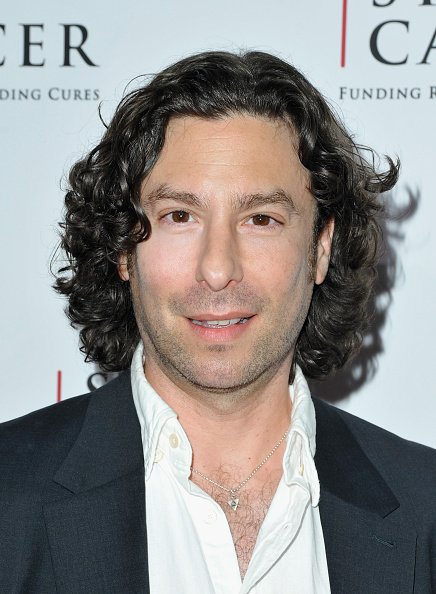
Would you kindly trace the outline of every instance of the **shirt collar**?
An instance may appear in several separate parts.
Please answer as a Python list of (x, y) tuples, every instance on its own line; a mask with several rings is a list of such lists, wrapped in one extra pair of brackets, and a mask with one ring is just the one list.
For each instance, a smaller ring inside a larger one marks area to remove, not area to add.
[(301, 369), (297, 364), (294, 380), (289, 389), (290, 397), (292, 401), (292, 407), (291, 422), (283, 462), (284, 479), (287, 485), (303, 479), (310, 493), (312, 505), (317, 506), (319, 502), (320, 490), (318, 475), (314, 461), (316, 446), (316, 423), (315, 410), (308, 385)]
[[(303, 482), (310, 492), (313, 507), (318, 505), (320, 490), (318, 476), (314, 461), (316, 442), (316, 425), (315, 412), (308, 385), (300, 368), (296, 366), (295, 379), (288, 389), (292, 403), (292, 415), (283, 462), (284, 479), (287, 485), (297, 482)], [(171, 419), (178, 424), (177, 415), (164, 401), (151, 386), (144, 376), (143, 345), (141, 341), (136, 348), (132, 361), (131, 370), (131, 381), (134, 402), (140, 424), (144, 455), (145, 473), (145, 480), (148, 480), (151, 473), (160, 436), (164, 427)], [(181, 434), (185, 433), (179, 424)]]
[(145, 475), (145, 481), (150, 476), (156, 455), (156, 451), (160, 435), (163, 427), (171, 419), (176, 419), (177, 415), (162, 399), (148, 382), (144, 374), (143, 345), (141, 341), (138, 345), (133, 356), (131, 368), (131, 378), (133, 397), (134, 402), (140, 424), (144, 455)]

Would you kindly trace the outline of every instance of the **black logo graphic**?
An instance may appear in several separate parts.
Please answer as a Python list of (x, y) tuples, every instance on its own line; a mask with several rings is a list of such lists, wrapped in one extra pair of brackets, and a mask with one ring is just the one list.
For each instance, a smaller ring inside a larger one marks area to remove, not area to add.
[[(88, 39), (88, 30), (83, 24), (60, 24), (61, 29), (60, 44), (60, 53), (62, 56), (62, 63), (58, 65), (61, 67), (73, 67), (80, 63), (92, 67), (98, 66), (89, 56), (83, 47)], [(47, 64), (44, 55), (44, 23), (33, 23), (31, 24), (18, 24), (21, 29), (22, 61), (18, 66), (25, 67), (43, 67)], [(8, 27), (4, 24), (0, 24), (0, 39), (8, 34)], [(4, 66), (8, 63), (8, 59), (6, 55), (2, 55), (0, 50), (0, 66)]]

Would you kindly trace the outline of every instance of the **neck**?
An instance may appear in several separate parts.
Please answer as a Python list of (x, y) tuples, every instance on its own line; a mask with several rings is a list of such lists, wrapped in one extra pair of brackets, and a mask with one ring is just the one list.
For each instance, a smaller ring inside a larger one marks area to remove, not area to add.
[(276, 444), (289, 426), (291, 411), (288, 380), (289, 374), (289, 365), (283, 364), (273, 376), (236, 394), (216, 394), (205, 393), (198, 390), (188, 390), (164, 376), (148, 365), (145, 371), (148, 381), (175, 412), (188, 437), (192, 447), (194, 467), (207, 473), (231, 467), (238, 474), (244, 475), (260, 462)]

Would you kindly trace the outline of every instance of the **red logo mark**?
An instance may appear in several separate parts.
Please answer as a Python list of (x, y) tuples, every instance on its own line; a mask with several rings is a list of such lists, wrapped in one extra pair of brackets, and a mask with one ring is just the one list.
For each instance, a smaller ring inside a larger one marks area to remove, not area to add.
[(341, 67), (345, 67), (346, 59), (346, 41), (347, 19), (347, 0), (343, 0), (342, 9), (342, 23), (341, 46), (341, 61), (340, 63)]
[(62, 391), (62, 371), (58, 370), (57, 375), (57, 402), (59, 402), (61, 401)]

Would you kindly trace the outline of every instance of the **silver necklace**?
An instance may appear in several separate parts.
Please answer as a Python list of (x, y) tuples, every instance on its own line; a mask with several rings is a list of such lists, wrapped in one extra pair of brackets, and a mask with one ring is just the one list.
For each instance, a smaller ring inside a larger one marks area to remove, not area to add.
[(201, 477), (208, 482), (218, 487), (224, 491), (230, 494), (230, 498), (227, 502), (235, 513), (239, 504), (239, 492), (253, 477), (257, 472), (271, 457), (276, 451), (288, 435), (289, 428), (284, 434), (279, 441), (259, 465), (254, 468), (250, 475), (235, 487), (231, 488), (224, 486), (213, 480), (201, 472), (191, 467), (191, 472)]

